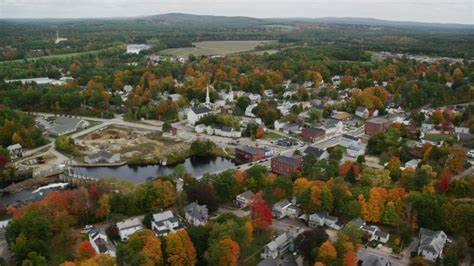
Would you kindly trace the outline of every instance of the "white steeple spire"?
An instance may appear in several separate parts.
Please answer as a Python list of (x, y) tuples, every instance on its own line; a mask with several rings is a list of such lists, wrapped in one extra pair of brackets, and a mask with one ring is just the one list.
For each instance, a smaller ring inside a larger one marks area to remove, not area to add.
[(206, 90), (206, 99), (205, 106), (209, 108), (210, 106), (210, 102), (209, 89), (209, 85), (207, 85)]

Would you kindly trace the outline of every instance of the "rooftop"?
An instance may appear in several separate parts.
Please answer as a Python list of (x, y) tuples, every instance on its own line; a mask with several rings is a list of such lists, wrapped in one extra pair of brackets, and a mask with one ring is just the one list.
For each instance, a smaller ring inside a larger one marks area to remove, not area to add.
[(281, 155), (271, 159), (275, 161), (276, 161), (289, 165), (295, 166), (299, 166), (301, 162), (299, 159), (291, 157)]

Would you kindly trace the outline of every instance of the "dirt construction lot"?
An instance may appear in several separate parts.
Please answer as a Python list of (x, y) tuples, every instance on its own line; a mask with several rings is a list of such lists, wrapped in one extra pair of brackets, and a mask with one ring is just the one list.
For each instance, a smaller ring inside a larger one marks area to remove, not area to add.
[(141, 129), (137, 129), (125, 127), (111, 126), (90, 133), (82, 137), (75, 142), (81, 148), (81, 152), (85, 155), (93, 154), (103, 150), (113, 153), (119, 153), (123, 159), (130, 158), (135, 155), (146, 158), (157, 157), (159, 158), (167, 156), (170, 152), (177, 152), (184, 151), (189, 149), (189, 144), (174, 139), (162, 136), (160, 132), (149, 131)]

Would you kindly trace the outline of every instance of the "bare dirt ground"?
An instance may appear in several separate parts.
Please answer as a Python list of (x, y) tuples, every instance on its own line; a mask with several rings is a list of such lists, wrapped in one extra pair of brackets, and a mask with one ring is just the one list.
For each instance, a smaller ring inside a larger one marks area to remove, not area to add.
[(122, 158), (126, 159), (136, 155), (147, 158), (154, 157), (163, 157), (172, 152), (181, 152), (189, 149), (189, 144), (183, 142), (172, 138), (163, 137), (160, 132), (150, 131), (139, 129), (135, 129), (127, 127), (111, 126), (90, 133), (76, 140), (76, 144), (81, 147), (81, 152), (86, 155), (97, 153), (101, 150), (105, 150), (112, 153), (116, 153), (120, 154)]

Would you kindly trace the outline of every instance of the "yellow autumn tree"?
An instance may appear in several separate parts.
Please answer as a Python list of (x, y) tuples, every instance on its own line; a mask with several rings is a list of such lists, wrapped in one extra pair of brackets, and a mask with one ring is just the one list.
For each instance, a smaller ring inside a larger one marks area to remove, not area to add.
[(361, 214), (362, 218), (364, 221), (368, 221), (369, 217), (368, 206), (367, 208), (367, 203), (364, 196), (361, 194), (359, 194), (358, 199), (359, 204), (361, 205)]

